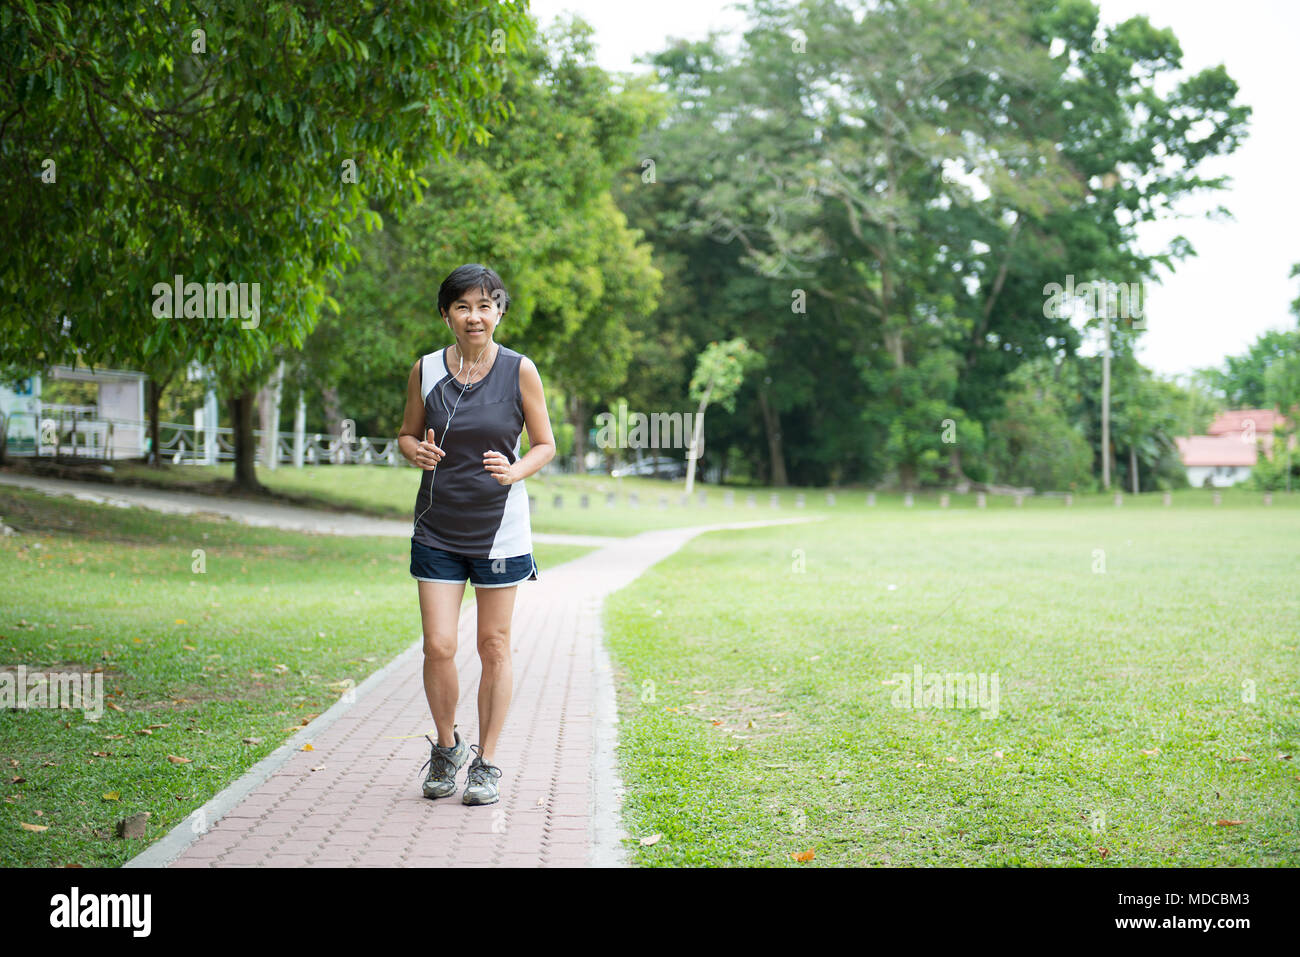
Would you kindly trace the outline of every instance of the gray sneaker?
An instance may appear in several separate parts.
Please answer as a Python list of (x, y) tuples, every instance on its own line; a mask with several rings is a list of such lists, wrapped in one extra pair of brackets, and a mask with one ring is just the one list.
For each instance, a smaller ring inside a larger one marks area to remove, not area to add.
[(431, 757), (425, 764), (429, 767), (429, 771), (423, 782), (422, 788), (425, 798), (437, 798), (449, 796), (456, 790), (456, 775), (469, 758), (469, 749), (454, 727), (454, 745), (449, 748), (440, 747), (434, 739), (425, 734), (425, 738), (431, 742)]
[(482, 760), (482, 751), (480, 745), (471, 745), (470, 749), (474, 751), (476, 756), (470, 766), (467, 777), (467, 785), (461, 801), (466, 805), (487, 805), (499, 802), (499, 791), (497, 783), (503, 773), (500, 768)]

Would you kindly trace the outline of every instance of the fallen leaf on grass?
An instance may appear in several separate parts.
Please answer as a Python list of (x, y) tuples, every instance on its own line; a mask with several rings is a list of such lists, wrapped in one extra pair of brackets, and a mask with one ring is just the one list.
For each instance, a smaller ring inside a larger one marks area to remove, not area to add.
[(120, 792), (116, 791), (110, 791), (112, 792), (107, 792), (102, 795), (102, 799), (109, 801), (120, 801)]
[(651, 846), (659, 842), (662, 837), (662, 833), (658, 833), (641, 838), (639, 842), (642, 846)]
[(789, 855), (795, 862), (804, 863), (814, 860), (815, 856), (815, 850), (811, 848), (806, 851), (800, 852), (793, 852)]
[(184, 644), (182, 649), (189, 651), (196, 651), (197, 649), (196, 647), (188, 644)]
[(1232, 758), (1227, 759), (1227, 763), (1234, 763), (1249, 762), (1253, 761), (1253, 758), (1244, 755), (1240, 755)]
[(33, 832), (42, 832), (49, 829), (49, 826), (43, 825), (30, 824), (25, 822), (20, 822), (22, 829)]
[(135, 733), (142, 735), (152, 735), (152, 730), (148, 728), (138, 729)]
[(249, 745), (255, 745), (261, 743), (262, 739), (261, 738), (247, 737), (242, 739), (242, 743)]
[(1103, 860), (1108, 856), (1109, 852), (1110, 851), (1106, 848), (1099, 847), (1095, 849), (1100, 853)]
[(111, 756), (111, 752), (101, 751), (93, 751), (91, 755), (98, 757), (106, 757)]
[(1244, 824), (1244, 820), (1234, 819), (1220, 819), (1215, 822), (1216, 826), (1234, 826)]
[(168, 755), (167, 758), (170, 762), (176, 764), (191, 763), (192, 759), (187, 758), (174, 755)]
[(26, 778), (19, 776), (13, 776), (11, 779), (11, 784), (15, 784), (24, 783), (26, 780)]
[(105, 736), (106, 739), (115, 740), (122, 739), (126, 736), (122, 734), (111, 734)]
[(1141, 753), (1148, 756), (1152, 756), (1160, 754), (1160, 749), (1157, 747), (1150, 749), (1143, 749)]
[(711, 722), (713, 726), (720, 726), (724, 723), (721, 719), (716, 719)]
[(108, 701), (106, 703), (107, 707), (114, 710), (119, 712), (123, 712), (125, 710), (114, 702)]

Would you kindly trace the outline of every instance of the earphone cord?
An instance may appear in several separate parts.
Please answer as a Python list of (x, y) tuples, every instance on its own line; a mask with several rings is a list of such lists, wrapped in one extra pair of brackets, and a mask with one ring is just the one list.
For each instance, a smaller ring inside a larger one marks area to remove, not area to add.
[[(468, 389), (468, 383), (462, 390), (450, 412), (441, 441), (438, 440), (435, 433), (435, 444), (441, 447), (446, 438), (452, 420), (461, 400)], [(418, 528), (419, 522), (432, 506), (432, 496), (437, 466), (431, 470), (429, 497), (429, 503), (426, 507), (416, 518), (414, 527)], [(439, 388), (440, 398), (446, 412), (445, 391), (446, 382), (444, 379)], [(463, 368), (464, 356), (462, 352), (456, 375), (457, 379)], [(471, 375), (483, 356), (482, 352), (479, 357), (470, 367), (469, 375)]]

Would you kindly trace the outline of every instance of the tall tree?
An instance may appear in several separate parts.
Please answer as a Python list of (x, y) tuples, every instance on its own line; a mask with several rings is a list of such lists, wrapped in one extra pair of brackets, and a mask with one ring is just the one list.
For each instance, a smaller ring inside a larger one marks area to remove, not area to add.
[[(326, 301), (325, 282), (353, 257), (353, 223), (376, 224), (370, 202), (398, 209), (419, 197), (418, 170), (432, 156), (448, 155), (469, 139), (483, 141), (485, 120), (506, 115), (499, 89), (531, 23), (520, 3), (453, 0), (399, 5), (333, 0), (304, 5), (284, 0), (202, 0), (174, 10), (169, 2), (104, 2), (7, 5), (0, 10), (3, 113), (0, 117), (0, 170), (7, 199), (0, 211), (0, 227), (10, 239), (0, 260), (0, 358), (35, 364), (129, 356), (147, 366), (164, 354), (182, 354), (229, 372), (227, 386), (251, 407), (250, 371), (260, 367), (278, 344), (301, 345)], [(233, 316), (207, 284), (243, 284), (258, 307)], [(184, 304), (169, 310), (156, 289), (179, 276)], [(241, 484), (256, 486), (251, 459), (240, 456), (236, 473)]]

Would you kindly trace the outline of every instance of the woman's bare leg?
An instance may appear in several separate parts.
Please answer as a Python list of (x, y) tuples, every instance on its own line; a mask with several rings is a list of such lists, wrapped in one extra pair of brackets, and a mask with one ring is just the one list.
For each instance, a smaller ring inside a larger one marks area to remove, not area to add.
[(478, 698), (479, 732), (478, 740), (484, 761), (490, 763), (512, 698), (513, 678), (511, 659), (511, 623), (517, 586), (476, 589), (477, 614), (478, 620), (477, 643), (482, 669)]
[(465, 585), (419, 581), (418, 585), (423, 631), (423, 680), (430, 711), (437, 728), (439, 745), (447, 748), (454, 745), (455, 711), (459, 696), (458, 677), (455, 662), (458, 638), (458, 626)]

